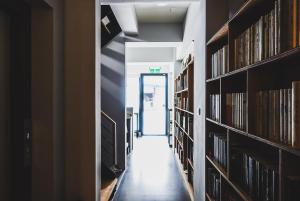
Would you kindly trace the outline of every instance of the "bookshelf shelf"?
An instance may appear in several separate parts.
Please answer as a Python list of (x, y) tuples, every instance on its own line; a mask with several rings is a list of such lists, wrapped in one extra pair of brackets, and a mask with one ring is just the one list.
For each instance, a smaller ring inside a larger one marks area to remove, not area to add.
[(216, 76), (218, 77), (208, 79), (208, 80), (205, 81), (208, 83), (210, 83), (215, 81), (219, 81), (222, 76)]
[(228, 30), (229, 28), (228, 23), (227, 23), (223, 25), (217, 32), (207, 43), (207, 45), (208, 45), (212, 44), (221, 39), (225, 38), (228, 34)]
[(175, 107), (175, 109), (176, 109), (189, 114), (192, 115), (194, 115), (194, 113), (180, 108), (179, 107)]
[[(272, 0), (249, 0), (241, 5), (236, 2), (234, 6), (225, 1), (226, 6), (238, 8), (236, 12), (229, 14), (230, 19), (224, 19), (223, 22), (227, 21), (208, 41), (206, 45), (206, 131), (206, 169), (212, 167), (218, 171), (224, 181), (222, 188), (228, 186), (244, 200), (256, 200), (257, 192), (251, 193), (251, 184), (243, 182), (243, 177), (252, 178), (243, 171), (239, 172), (242, 166), (249, 172), (251, 163), (260, 164), (268, 176), (272, 173), (272, 184), (266, 184), (259, 190), (274, 189), (268, 195), (270, 200), (282, 201), (289, 200), (288, 194), (295, 193), (290, 186), (295, 185), (300, 186), (300, 148), (292, 145), (292, 139), (299, 137), (292, 124), (296, 125), (298, 110), (291, 110), (299, 104), (293, 98), (292, 93), (298, 93), (298, 86), (300, 79), (300, 29), (298, 7), (294, 6), (296, 1)], [(217, 155), (227, 159), (227, 166), (225, 170), (221, 165), (220, 158), (215, 156), (215, 147), (217, 147)], [(206, 178), (211, 178), (211, 172), (206, 171)], [(287, 16), (283, 15), (279, 16), (282, 12), (291, 13)], [(216, 144), (215, 137), (223, 139)], [(294, 183), (288, 183), (291, 174)], [(261, 183), (262, 181), (256, 178), (254, 182)], [(254, 169), (251, 174), (256, 174), (258, 170)], [(221, 197), (226, 193), (220, 191)], [(292, 20), (291, 24), (284, 20)], [(290, 8), (294, 12), (288, 12)], [(298, 179), (296, 185), (294, 179)], [(240, 160), (241, 155), (244, 159)]]
[(175, 123), (180, 130), (184, 132), (184, 134), (188, 136), (188, 134), (184, 128), (182, 128), (180, 124), (176, 121), (175, 122)]
[(188, 162), (192, 169), (194, 169), (194, 167), (192, 162), (189, 158), (188, 161)]
[(251, 71), (263, 68), (263, 67), (271, 65), (277, 63), (281, 62), (288, 61), (291, 59), (296, 58), (300, 56), (300, 48), (298, 47), (293, 49), (292, 49), (271, 57), (269, 58), (247, 66), (241, 68), (222, 75), (212, 78), (207, 79), (206, 81), (207, 83), (211, 82), (224, 78), (230, 77), (243, 72)]
[[(193, 123), (194, 119), (193, 104), (194, 99), (193, 94), (194, 85), (193, 81), (194, 77), (194, 61), (193, 57), (190, 53), (182, 62), (183, 67), (182, 67), (181, 71), (175, 80), (175, 89), (177, 89), (174, 95), (174, 123), (175, 121), (174, 128), (174, 152), (178, 157), (181, 164), (180, 168), (186, 171), (186, 177), (184, 177), (185, 183), (187, 183), (190, 189), (193, 185), (193, 177), (194, 173), (193, 158), (193, 147), (194, 143), (193, 136)], [(191, 195), (194, 193), (189, 191)]]
[(208, 195), (210, 194), (206, 193), (206, 197), (208, 201), (215, 201)]
[(185, 93), (188, 92), (188, 88), (175, 92), (177, 94)]
[(213, 120), (209, 118), (206, 118), (207, 121), (211, 123), (215, 124), (222, 127), (234, 132), (235, 134), (245, 136), (252, 139), (257, 141), (262, 142), (273, 147), (284, 150), (285, 151), (300, 157), (300, 149), (297, 149), (287, 145), (277, 142), (272, 141), (246, 132), (232, 127), (221, 123)]
[(226, 171), (212, 159), (208, 156), (206, 156), (206, 158), (209, 162), (219, 173), (225, 180), (239, 195), (244, 201), (255, 201), (251, 199), (249, 195), (245, 192), (228, 178)]
[(227, 174), (226, 170), (220, 165), (219, 165), (217, 161), (216, 161), (212, 158), (207, 155), (206, 156), (207, 160), (214, 166), (214, 168), (218, 170), (220, 174), (224, 177), (228, 177)]

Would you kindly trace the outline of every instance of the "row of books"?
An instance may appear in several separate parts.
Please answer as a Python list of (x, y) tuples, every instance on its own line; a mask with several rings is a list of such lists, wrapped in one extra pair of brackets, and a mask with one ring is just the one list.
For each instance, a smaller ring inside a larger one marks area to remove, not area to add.
[(207, 170), (207, 192), (210, 197), (215, 201), (220, 201), (221, 199), (221, 183), (220, 176), (213, 168), (209, 167)]
[(183, 142), (184, 134), (182, 130), (175, 125), (174, 129), (175, 133), (174, 133), (180, 143), (183, 144)]
[(229, 93), (231, 94), (226, 94), (226, 123), (229, 125), (242, 130), (246, 130), (246, 120), (247, 110), (246, 106), (247, 102), (247, 98), (246, 93)]
[(275, 0), (273, 5), (273, 9), (265, 15), (260, 17), (258, 21), (252, 25), (245, 31), (236, 38), (234, 42), (234, 53), (235, 69), (230, 69), (233, 70), (249, 65), (278, 54), (288, 49), (294, 48), (300, 45), (300, 26), (299, 19), (300, 21), (299, 8), (300, 10), (299, 0), (291, 0), (287, 1), (281, 0)]
[(292, 88), (288, 89), (271, 90), (265, 91), (260, 91), (256, 93), (256, 135), (269, 139), (273, 141), (280, 142), (285, 144), (290, 145), (296, 148), (300, 148), (300, 125), (299, 127), (300, 119), (300, 81), (296, 81), (292, 83)]
[(210, 113), (209, 111), (210, 116), (209, 116), (212, 120), (219, 121), (220, 121), (220, 94), (211, 94), (210, 96), (209, 94), (209, 99)]
[(175, 88), (176, 92), (187, 89), (188, 87), (188, 77), (186, 73), (184, 74), (182, 74), (177, 80), (176, 78), (175, 84)]
[(290, 145), (292, 145), (292, 94), (291, 89), (281, 89), (279, 90), (260, 91), (256, 93), (256, 135), (268, 139)]
[(182, 60), (182, 64), (183, 68), (184, 68), (194, 60), (193, 56), (194, 55), (190, 54)]
[(278, 173), (274, 169), (270, 168), (270, 165), (266, 165), (251, 155), (244, 153), (240, 150), (236, 149), (232, 154), (233, 167), (232, 171), (234, 172), (236, 178), (235, 178), (254, 200), (261, 201), (278, 201)]
[(225, 45), (211, 56), (212, 68), (211, 77), (213, 78), (224, 74), (229, 72), (228, 54), (229, 50), (228, 45)]
[(193, 163), (193, 143), (189, 143), (188, 146), (188, 152), (187, 156), (189, 160)]
[(213, 150), (212, 154), (214, 159), (222, 166), (226, 169), (227, 165), (227, 140), (226, 135), (212, 132), (210, 133), (209, 134), (209, 141), (211, 141), (212, 145), (212, 150)]
[(180, 126), (181, 127), (192, 137), (193, 135), (193, 116), (189, 114), (179, 111), (175, 111), (175, 120)]
[(178, 107), (184, 110), (185, 110), (189, 111), (189, 98), (187, 97), (179, 97), (175, 96), (175, 103), (174, 101), (175, 107)]

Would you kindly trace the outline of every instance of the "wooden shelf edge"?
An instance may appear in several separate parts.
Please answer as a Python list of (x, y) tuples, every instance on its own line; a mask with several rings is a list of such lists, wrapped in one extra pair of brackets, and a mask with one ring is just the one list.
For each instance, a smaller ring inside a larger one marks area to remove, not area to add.
[(220, 174), (233, 189), (238, 193), (240, 197), (242, 197), (243, 200), (248, 201), (253, 201), (251, 197), (243, 190), (230, 180), (226, 174), (226, 171), (225, 173), (220, 169), (220, 165), (216, 164), (213, 159), (212, 159), (208, 156), (206, 155), (207, 160), (213, 165)]
[(177, 121), (173, 121), (175, 122), (175, 125), (176, 123), (178, 127), (187, 135), (189, 134), (185, 131), (185, 129), (181, 127), (179, 123)]
[(296, 47), (296, 48), (291, 49), (284, 52), (271, 57), (255, 63), (241, 68), (235, 70), (225, 74), (221, 75), (217, 77), (206, 80), (206, 82), (211, 82), (219, 79), (224, 78), (230, 77), (236, 75), (240, 73), (244, 73), (249, 70), (260, 68), (261, 68), (266, 65), (284, 60), (291, 57), (298, 56), (300, 55), (300, 47)]
[(208, 195), (210, 194), (206, 193), (206, 196), (209, 201), (215, 201)]
[(195, 201), (194, 196), (194, 190), (191, 184), (188, 182), (188, 178), (184, 170), (183, 165), (182, 165), (178, 155), (179, 154), (175, 153), (175, 158), (177, 166), (184, 181), (185, 186), (188, 191), (189, 195), (190, 195), (191, 201)]
[(188, 158), (188, 160), (187, 158), (188, 162), (192, 168), (193, 170), (194, 168), (194, 166), (191, 160)]
[(214, 82), (215, 81), (219, 81), (221, 78), (221, 76), (217, 76), (217, 77), (207, 79), (206, 82), (207, 83)]
[(219, 122), (211, 119), (207, 117), (206, 116), (206, 120), (212, 123), (222, 126), (223, 125)]
[(224, 24), (214, 35), (207, 43), (207, 45), (209, 45), (227, 36), (228, 34), (229, 29), (229, 25), (228, 25), (229, 23), (228, 22)]
[(220, 173), (221, 174), (225, 177), (227, 177), (227, 171), (220, 165), (219, 164), (219, 163), (212, 158), (207, 155), (206, 154), (206, 159), (217, 169)]
[(283, 144), (278, 142), (271, 141), (271, 140), (260, 137), (253, 134), (249, 133), (246, 132), (232, 127), (221, 123), (210, 119), (211, 118), (206, 118), (206, 120), (217, 125), (225, 128), (238, 134), (248, 137), (257, 141), (262, 142), (273, 147), (283, 150), (291, 154), (293, 154), (300, 157), (300, 149), (297, 149), (292, 147), (288, 145)]
[(182, 149), (183, 149), (183, 146), (181, 142), (180, 141), (176, 135), (175, 137), (176, 139), (178, 144), (179, 144)]
[(188, 114), (194, 115), (194, 113), (187, 110), (181, 109), (183, 108), (175, 107), (175, 109), (177, 109), (183, 112), (190, 113)]
[(174, 93), (179, 94), (184, 92), (188, 92), (188, 88), (181, 90)]

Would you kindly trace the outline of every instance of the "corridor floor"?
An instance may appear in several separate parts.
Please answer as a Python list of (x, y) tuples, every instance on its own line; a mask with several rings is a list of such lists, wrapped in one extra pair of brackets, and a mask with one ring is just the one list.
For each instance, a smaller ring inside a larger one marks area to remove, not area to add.
[(187, 190), (184, 185), (182, 178), (176, 164), (175, 158), (171, 148), (169, 148), (166, 137), (150, 136), (148, 137), (139, 138), (134, 145), (134, 150), (128, 161), (128, 168), (123, 179), (124, 179), (115, 196), (114, 201), (191, 201)]

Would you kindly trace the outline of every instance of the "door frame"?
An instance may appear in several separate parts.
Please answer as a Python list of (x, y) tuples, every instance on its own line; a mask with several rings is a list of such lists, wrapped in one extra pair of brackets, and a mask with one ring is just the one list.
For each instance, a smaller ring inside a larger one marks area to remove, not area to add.
[(144, 95), (143, 97), (144, 91), (144, 77), (159, 76), (165, 77), (165, 116), (165, 134), (163, 135), (158, 135), (161, 136), (167, 136), (168, 130), (168, 122), (167, 118), (168, 112), (168, 73), (154, 73), (156, 74), (148, 73), (141, 73), (140, 78), (140, 88), (139, 93), (140, 91), (140, 95), (139, 102), (140, 100), (139, 109), (139, 130), (142, 136), (144, 136), (143, 130), (144, 128), (143, 122), (144, 116)]

